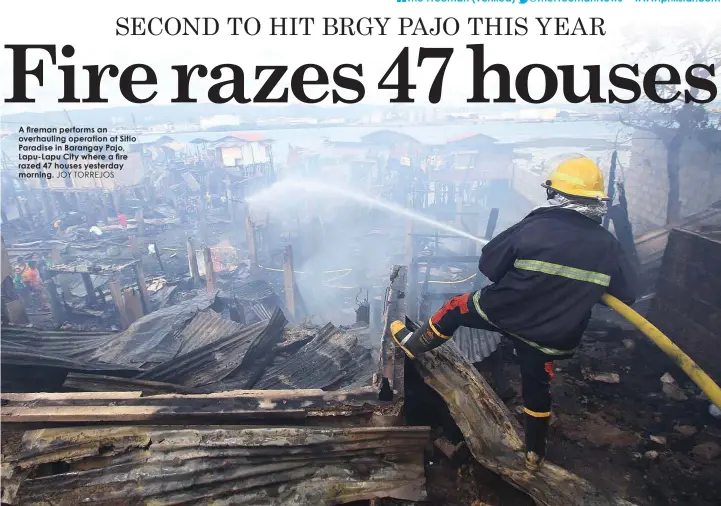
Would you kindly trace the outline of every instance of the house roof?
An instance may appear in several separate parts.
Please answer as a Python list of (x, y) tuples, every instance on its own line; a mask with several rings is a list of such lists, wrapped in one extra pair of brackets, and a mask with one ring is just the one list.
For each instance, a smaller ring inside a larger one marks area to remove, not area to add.
[(228, 142), (233, 141), (258, 142), (272, 142), (273, 140), (269, 138), (264, 135), (256, 133), (232, 133), (232, 134), (224, 136), (218, 139), (217, 138), (217, 142)]
[(479, 144), (494, 143), (498, 141), (491, 137), (484, 134), (476, 133), (468, 133), (455, 136), (447, 140), (447, 144), (461, 143), (466, 144)]
[(135, 144), (162, 144), (171, 142), (174, 140), (172, 137), (162, 134), (158, 135), (151, 135), (149, 136), (143, 135), (140, 141)]
[(399, 143), (421, 144), (422, 143), (415, 138), (405, 134), (391, 130), (380, 130), (378, 131), (369, 133), (361, 137), (361, 142), (366, 143), (384, 144), (388, 143), (390, 144)]

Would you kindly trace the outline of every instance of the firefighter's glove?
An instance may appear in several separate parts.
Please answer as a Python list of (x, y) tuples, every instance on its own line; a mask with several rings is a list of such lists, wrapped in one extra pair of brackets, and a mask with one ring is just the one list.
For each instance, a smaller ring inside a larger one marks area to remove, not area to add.
[(450, 337), (442, 334), (437, 330), (430, 320), (425, 323), (415, 332), (411, 332), (401, 320), (392, 321), (390, 328), (392, 336), (395, 342), (411, 359), (415, 359), (416, 356), (431, 350), (445, 343)]

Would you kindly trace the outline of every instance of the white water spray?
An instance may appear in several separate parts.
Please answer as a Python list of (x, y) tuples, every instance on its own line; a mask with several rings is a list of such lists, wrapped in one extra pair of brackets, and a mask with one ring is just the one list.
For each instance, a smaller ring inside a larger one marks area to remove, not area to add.
[(270, 207), (270, 203), (287, 202), (289, 196), (301, 191), (327, 196), (334, 195), (348, 199), (372, 207), (386, 210), (432, 227), (485, 245), (488, 241), (446, 224), (432, 219), (426, 216), (394, 204), (380, 200), (357, 191), (316, 181), (292, 179), (284, 179), (248, 198), (247, 203), (251, 206), (263, 206)]

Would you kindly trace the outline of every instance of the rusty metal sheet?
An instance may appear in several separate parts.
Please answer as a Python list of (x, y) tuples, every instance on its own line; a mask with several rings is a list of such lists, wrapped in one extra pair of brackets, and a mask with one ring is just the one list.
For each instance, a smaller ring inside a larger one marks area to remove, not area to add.
[[(230, 428), (176, 429), (164, 427), (125, 427), (48, 429), (26, 432), (19, 453), (10, 457), (14, 467), (6, 473), (17, 477), (18, 488), (12, 504), (51, 503), (60, 506), (91, 502), (107, 502), (169, 504), (200, 503), (258, 505), (276, 505), (339, 504), (381, 497), (418, 501), (426, 498), (423, 459), (423, 449), (429, 438), (429, 427), (384, 427), (335, 429), (303, 427), (287, 428)], [(49, 468), (51, 472), (24, 475), (44, 464), (59, 461), (66, 462), (65, 468)]]

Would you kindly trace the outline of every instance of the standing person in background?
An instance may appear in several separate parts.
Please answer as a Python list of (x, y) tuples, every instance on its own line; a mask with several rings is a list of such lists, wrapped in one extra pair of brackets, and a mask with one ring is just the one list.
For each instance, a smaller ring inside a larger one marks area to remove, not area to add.
[(127, 217), (124, 213), (120, 212), (117, 216), (118, 217), (118, 221), (121, 228), (126, 229), (128, 225), (127, 218)]
[(19, 264), (15, 264), (13, 280), (16, 290), (21, 292), (25, 288), (22, 280), (22, 275), (25, 268)]
[(31, 260), (27, 263), (27, 267), (23, 272), (21, 277), (23, 283), (33, 298), (33, 299), (38, 300), (43, 306), (46, 302), (46, 298), (44, 290), (44, 284), (41, 278), (35, 260)]

